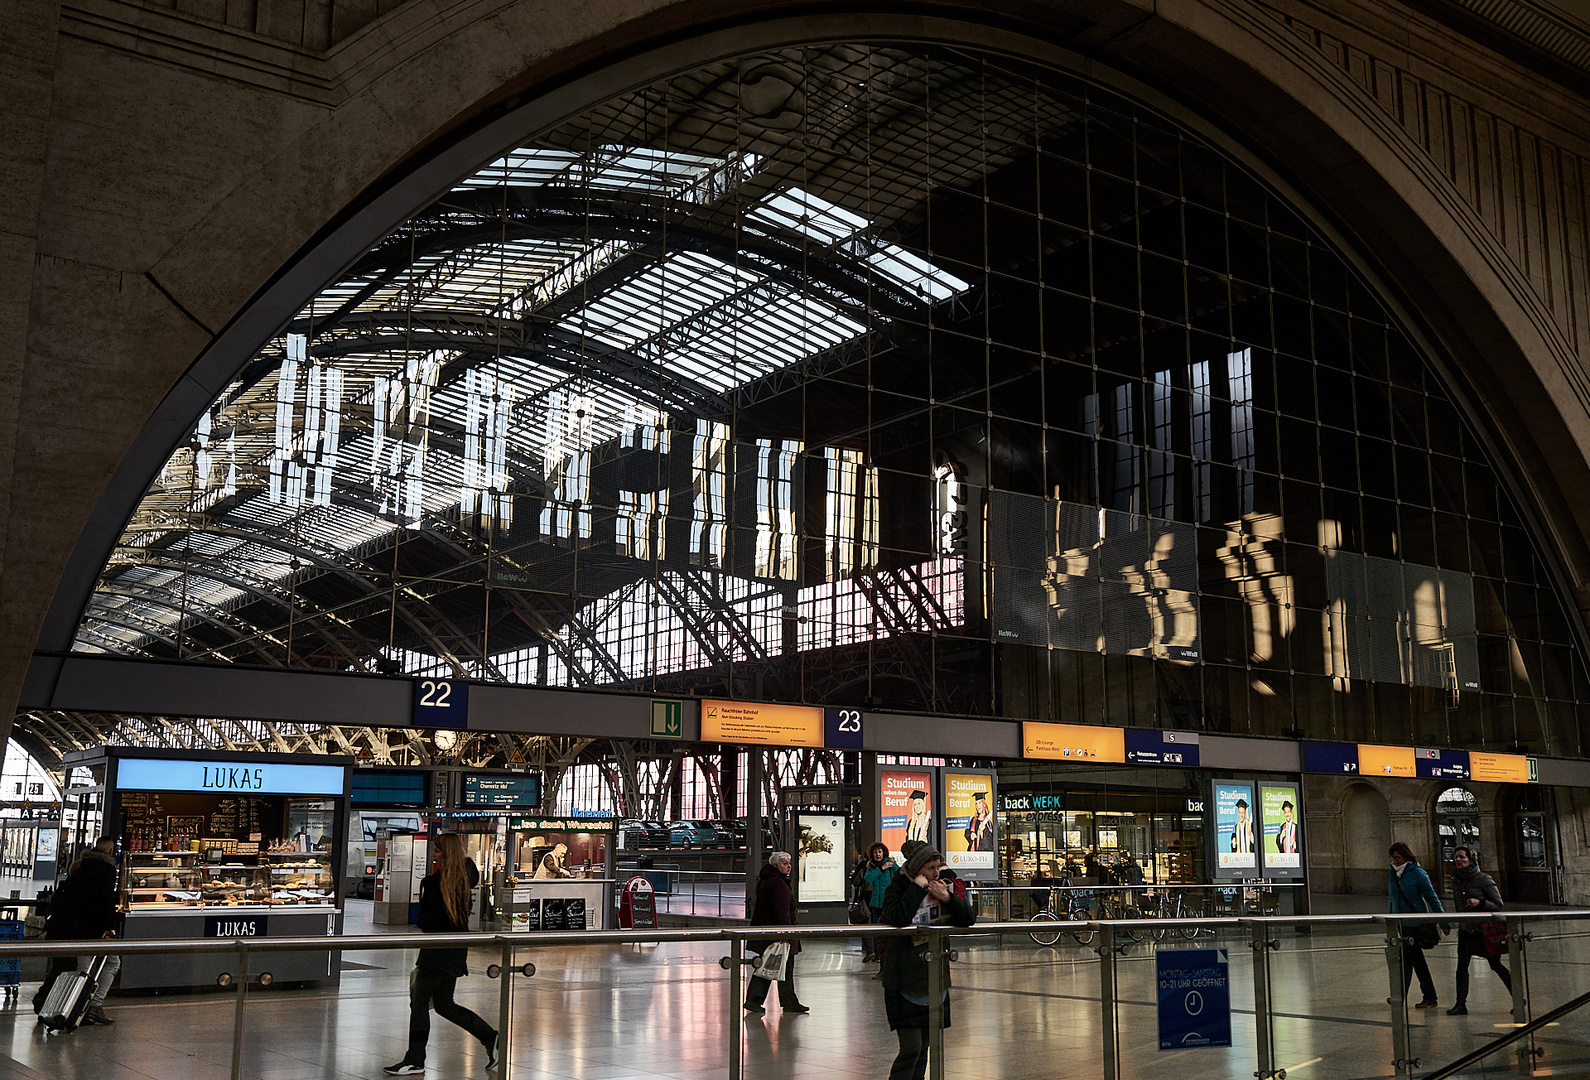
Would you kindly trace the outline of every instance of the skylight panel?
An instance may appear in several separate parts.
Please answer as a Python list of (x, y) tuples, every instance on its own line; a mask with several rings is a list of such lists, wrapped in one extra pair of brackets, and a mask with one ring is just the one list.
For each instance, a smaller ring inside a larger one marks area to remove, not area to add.
[(932, 303), (944, 300), (970, 289), (970, 284), (899, 246), (883, 243), (867, 260), (879, 273)]
[(582, 156), (576, 152), (546, 148), (516, 149), (488, 165), (461, 183), (455, 190), (505, 185), (522, 186), (539, 186), (549, 182), (569, 169)]
[(761, 282), (762, 276), (703, 254), (689, 252), (670, 256), (617, 289), (596, 299), (564, 327), (578, 333), (581, 319), (589, 336), (624, 349), (667, 331), (738, 292)]
[(801, 189), (791, 188), (768, 196), (746, 214), (752, 219), (779, 228), (799, 232), (827, 246), (848, 239), (870, 225), (867, 219)]

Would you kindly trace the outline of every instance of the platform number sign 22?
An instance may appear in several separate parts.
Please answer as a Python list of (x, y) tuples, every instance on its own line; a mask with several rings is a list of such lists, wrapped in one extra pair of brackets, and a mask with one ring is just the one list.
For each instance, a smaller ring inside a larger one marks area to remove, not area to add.
[(415, 681), (415, 692), (413, 708), (413, 724), (418, 727), (464, 730), (467, 726), (469, 684), (463, 681), (432, 678), (420, 678)]
[(825, 748), (858, 750), (862, 749), (863, 739), (863, 714), (860, 709), (828, 707), (824, 709), (824, 744)]

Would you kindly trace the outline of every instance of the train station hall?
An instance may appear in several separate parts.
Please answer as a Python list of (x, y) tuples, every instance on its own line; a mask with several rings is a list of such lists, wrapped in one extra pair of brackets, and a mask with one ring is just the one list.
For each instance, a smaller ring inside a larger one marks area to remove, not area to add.
[(1590, 8), (1566, 0), (10, 0), (0, 31), (0, 1080), (630, 1080), (944, 1080), (1348, 1080), (1590, 1075)]

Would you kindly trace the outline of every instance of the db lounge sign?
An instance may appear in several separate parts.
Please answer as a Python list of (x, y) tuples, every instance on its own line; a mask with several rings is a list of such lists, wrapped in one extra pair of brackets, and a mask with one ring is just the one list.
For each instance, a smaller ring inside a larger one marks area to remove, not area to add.
[(261, 938), (267, 935), (268, 915), (256, 915), (240, 914), (205, 916), (203, 937), (228, 939)]

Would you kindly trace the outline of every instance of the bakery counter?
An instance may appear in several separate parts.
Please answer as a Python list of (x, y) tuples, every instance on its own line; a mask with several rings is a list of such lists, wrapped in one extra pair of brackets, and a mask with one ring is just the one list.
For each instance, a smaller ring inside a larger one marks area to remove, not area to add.
[[(298, 903), (285, 905), (213, 904), (204, 906), (170, 905), (135, 906), (125, 916), (123, 937), (130, 942), (211, 938), (224, 940), (276, 937), (338, 937), (342, 930), (342, 913), (333, 906)], [(170, 954), (129, 954), (124, 957), (118, 985), (123, 989), (214, 986), (222, 972), (238, 973), (237, 954), (218, 953)], [(332, 949), (264, 953), (250, 957), (250, 970), (256, 979), (261, 972), (270, 972), (274, 984), (308, 981), (337, 983), (340, 975), (339, 953)]]

